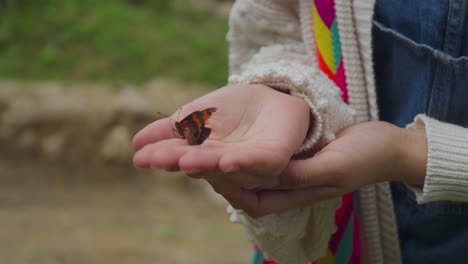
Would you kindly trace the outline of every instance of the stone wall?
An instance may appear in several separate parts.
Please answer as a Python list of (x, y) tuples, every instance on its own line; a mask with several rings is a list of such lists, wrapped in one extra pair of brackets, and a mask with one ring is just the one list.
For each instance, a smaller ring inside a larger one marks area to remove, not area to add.
[(157, 112), (169, 114), (175, 111), (185, 103), (209, 91), (208, 89), (196, 86), (178, 84), (160, 80), (154, 80), (139, 87), (117, 84), (112, 85), (92, 84), (72, 84), (48, 82), (36, 83), (29, 83), (6, 81), (0, 81), (0, 155), (14, 156), (24, 158), (41, 159), (57, 161), (110, 163), (131, 164), (131, 157), (133, 153), (131, 142), (133, 135), (140, 129), (151, 122), (161, 117)]

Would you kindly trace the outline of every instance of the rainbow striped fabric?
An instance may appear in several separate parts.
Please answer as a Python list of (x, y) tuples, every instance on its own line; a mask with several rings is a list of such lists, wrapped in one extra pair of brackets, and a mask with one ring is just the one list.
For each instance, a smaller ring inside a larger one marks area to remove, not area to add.
[[(354, 210), (353, 201), (353, 193), (348, 193), (342, 197), (343, 206), (337, 210), (335, 217), (335, 223), (337, 227), (337, 231), (332, 236), (329, 242), (329, 247), (327, 253), (327, 255), (312, 263), (315, 264), (357, 264), (361, 263), (360, 246), (357, 217)], [(254, 246), (254, 252), (251, 260), (251, 264), (280, 264), (272, 260), (265, 259), (260, 249), (256, 246)]]
[(341, 52), (341, 45), (338, 30), (337, 20), (335, 16), (334, 4), (333, 0), (313, 0), (313, 8), (312, 13), (314, 36), (314, 40), (316, 49), (316, 53), (319, 66), (323, 73), (327, 75), (342, 91), (342, 99), (348, 104), (348, 96), (346, 88), (346, 82), (343, 59)]
[(357, 217), (354, 209), (353, 198), (353, 192), (342, 196), (342, 207), (337, 210), (335, 217), (335, 223), (337, 227), (337, 231), (332, 236), (329, 242), (329, 248), (326, 256), (313, 263), (316, 264), (356, 264), (361, 263), (360, 246)]
[[(312, 0), (312, 15), (314, 35), (315, 50), (319, 69), (330, 78), (342, 90), (342, 98), (344, 102), (348, 103), (348, 94), (346, 84), (346, 79), (339, 35), (333, 0)], [(326, 256), (312, 263), (315, 264), (356, 264), (361, 262), (360, 245), (357, 216), (354, 208), (353, 197), (353, 192), (342, 196), (342, 207), (337, 210), (335, 217), (335, 223), (337, 227), (337, 231), (333, 234), (329, 242), (329, 248)], [(254, 264), (278, 264), (277, 262), (265, 259), (260, 249), (255, 245), (251, 263)]]

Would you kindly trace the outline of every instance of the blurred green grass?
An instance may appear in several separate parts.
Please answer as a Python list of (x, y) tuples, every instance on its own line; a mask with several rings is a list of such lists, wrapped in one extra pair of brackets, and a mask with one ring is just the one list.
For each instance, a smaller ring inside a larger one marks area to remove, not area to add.
[(72, 81), (88, 80), (105, 81), (121, 81), (139, 83), (155, 78), (163, 78), (186, 82), (193, 82), (214, 86), (224, 85), (227, 77), (227, 46), (225, 40), (227, 29), (227, 18), (214, 15), (186, 1), (168, 0), (110, 0), (106, 1), (92, 0), (0, 0), (0, 78), (28, 80), (42, 80), (46, 79)]

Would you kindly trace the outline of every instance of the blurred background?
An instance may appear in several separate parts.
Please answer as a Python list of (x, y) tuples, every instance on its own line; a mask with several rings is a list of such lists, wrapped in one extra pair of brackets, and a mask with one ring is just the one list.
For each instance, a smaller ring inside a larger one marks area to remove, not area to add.
[(227, 77), (227, 47), (225, 39), (229, 11), (233, 0), (0, 0), (0, 263), (46, 263), (248, 263), (250, 246), (241, 226), (229, 223), (225, 209), (226, 203), (201, 181), (195, 181), (176, 173), (134, 169), (131, 163), (132, 151), (131, 140), (136, 131), (160, 117), (156, 112), (172, 113), (185, 103), (225, 84)]

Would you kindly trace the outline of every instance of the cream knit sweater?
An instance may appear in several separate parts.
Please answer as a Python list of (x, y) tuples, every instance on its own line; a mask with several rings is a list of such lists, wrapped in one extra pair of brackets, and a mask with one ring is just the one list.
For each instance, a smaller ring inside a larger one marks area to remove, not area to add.
[[(339, 130), (354, 123), (378, 119), (372, 59), (371, 30), (374, 0), (334, 0), (344, 62), (350, 105), (341, 102), (339, 89), (318, 70), (314, 50), (311, 13), (311, 0), (237, 0), (233, 7), (230, 18), (230, 30), (227, 37), (230, 45), (230, 83), (260, 83), (302, 98), (308, 102), (315, 121), (308, 138), (298, 152), (318, 146), (333, 140)], [(340, 198), (311, 204), (308, 208), (294, 209), (256, 219), (251, 218), (241, 211), (228, 207), (232, 221), (242, 223), (245, 227), (249, 237), (257, 243), (268, 257), (276, 260), (283, 264), (302, 264), (307, 263), (325, 254), (330, 236), (335, 231), (334, 212), (340, 205)], [(443, 200), (468, 201), (468, 129), (435, 120), (419, 114), (412, 126), (425, 126), (428, 144), (427, 173), (423, 189), (415, 190), (419, 203)], [(394, 211), (388, 182), (360, 188), (358, 211), (361, 235), (363, 262), (368, 263), (401, 263)]]

